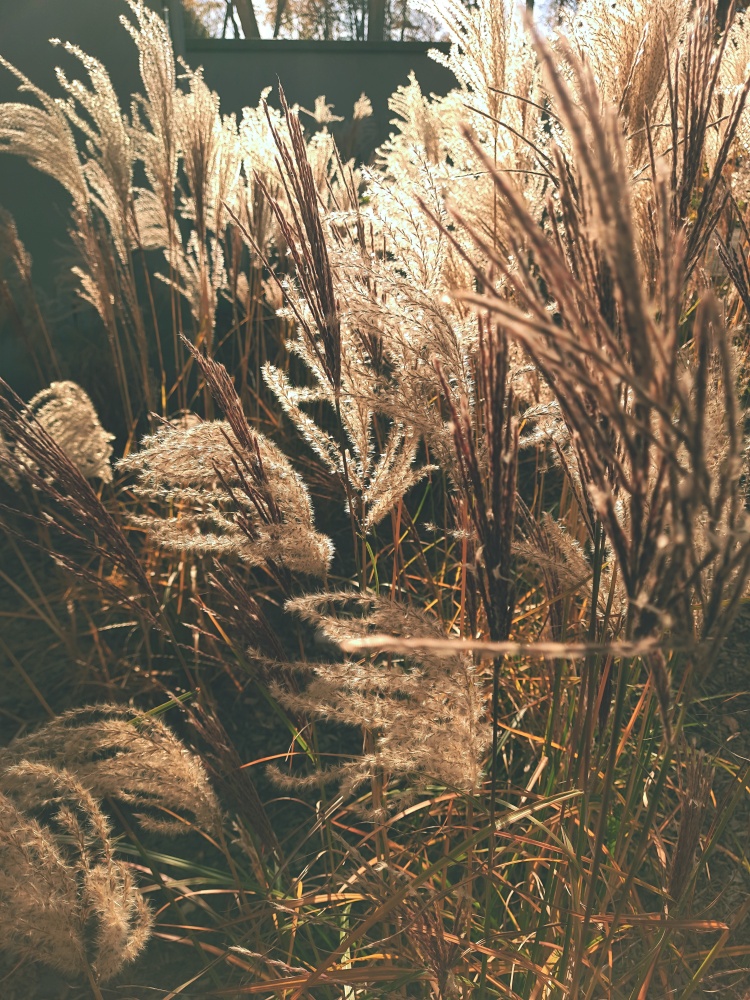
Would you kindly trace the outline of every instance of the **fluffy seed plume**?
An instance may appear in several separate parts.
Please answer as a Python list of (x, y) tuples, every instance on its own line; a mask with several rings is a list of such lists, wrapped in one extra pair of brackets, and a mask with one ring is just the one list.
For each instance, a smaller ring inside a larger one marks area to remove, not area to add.
[[(409, 776), (412, 787), (429, 778), (466, 791), (476, 791), (482, 779), (481, 761), (492, 734), (485, 717), (480, 678), (468, 656), (441, 657), (417, 650), (411, 655), (395, 658), (330, 663), (308, 662), (291, 665), (313, 679), (301, 695), (278, 689), (279, 698), (293, 710), (367, 729), (375, 738), (372, 752), (338, 771), (344, 793), (352, 790), (378, 770), (395, 779)], [(444, 635), (438, 623), (422, 612), (373, 595), (333, 591), (290, 600), (286, 607), (317, 628), (331, 644), (381, 631), (405, 638), (440, 638)]]
[[(177, 813), (204, 830), (215, 830), (219, 819), (219, 807), (202, 765), (160, 719), (146, 715), (138, 717), (129, 709), (112, 705), (101, 705), (74, 710), (60, 716), (34, 733), (18, 739), (0, 753), (0, 765), (5, 771), (23, 762), (44, 764), (73, 773), (83, 786), (97, 799), (116, 798), (135, 809), (144, 828), (167, 833), (184, 832), (186, 825), (163, 810)], [(27, 777), (14, 788), (14, 797), (25, 807), (31, 807), (40, 793)]]
[(105, 482), (112, 482), (112, 472), (110, 461), (114, 436), (104, 430), (89, 396), (82, 388), (72, 381), (51, 382), (49, 387), (33, 397), (28, 404), (28, 411), (56, 442), (68, 457), (87, 479), (100, 479)]
[[(93, 796), (71, 772), (44, 764), (21, 761), (5, 769), (0, 780), (0, 918), (4, 949), (21, 959), (41, 960), (63, 974), (107, 980), (140, 953), (149, 938), (152, 916), (126, 865), (114, 858), (110, 824)], [(38, 798), (15, 792), (26, 784)]]
[(161, 721), (110, 705), (68, 712), (30, 735), (17, 740), (0, 753), (0, 919), (4, 948), (19, 957), (42, 961), (63, 973), (106, 982), (141, 952), (150, 935), (152, 916), (127, 866), (116, 857), (111, 825), (104, 811), (104, 802), (114, 798), (134, 809), (143, 827), (163, 833), (183, 833), (191, 823), (212, 831), (219, 824), (219, 808), (202, 766)]
[(250, 565), (278, 564), (291, 571), (318, 576), (325, 575), (333, 552), (329, 539), (314, 530), (313, 514), (309, 496), (302, 480), (278, 447), (246, 425), (241, 442), (229, 421), (211, 421), (187, 427), (167, 423), (142, 441), (141, 450), (118, 463), (118, 469), (135, 473), (139, 479), (134, 491), (147, 503), (168, 504), (175, 513), (165, 517), (149, 514), (133, 515), (133, 523), (148, 530), (157, 543), (167, 549), (235, 556)]

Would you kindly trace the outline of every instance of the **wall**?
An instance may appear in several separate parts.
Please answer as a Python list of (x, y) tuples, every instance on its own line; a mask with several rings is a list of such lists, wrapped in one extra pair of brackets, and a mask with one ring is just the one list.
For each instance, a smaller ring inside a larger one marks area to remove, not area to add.
[(203, 65), (206, 82), (221, 95), (223, 109), (238, 113), (243, 106), (257, 104), (259, 94), (266, 86), (273, 85), (275, 90), (270, 99), (274, 104), (277, 79), (282, 83), (288, 102), (311, 108), (317, 95), (325, 95), (337, 115), (351, 116), (352, 106), (363, 92), (370, 98), (374, 113), (367, 125), (366, 141), (360, 151), (365, 155), (386, 138), (391, 129), (388, 99), (397, 87), (407, 83), (410, 72), (414, 71), (424, 92), (444, 94), (456, 83), (452, 74), (428, 56), (427, 51), (434, 46), (423, 43), (371, 42), (189, 40), (185, 44), (187, 62), (192, 66)]

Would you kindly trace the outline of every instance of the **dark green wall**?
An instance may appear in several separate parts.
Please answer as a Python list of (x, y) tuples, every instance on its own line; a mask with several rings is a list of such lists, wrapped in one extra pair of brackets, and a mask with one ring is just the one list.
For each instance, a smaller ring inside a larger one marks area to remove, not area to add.
[(431, 46), (424, 43), (312, 41), (274, 41), (188, 40), (185, 45), (187, 62), (192, 66), (203, 65), (207, 83), (220, 94), (223, 108), (230, 112), (239, 112), (243, 106), (257, 104), (259, 94), (267, 86), (274, 85), (274, 94), (270, 99), (274, 104), (277, 79), (281, 82), (289, 102), (312, 108), (316, 95), (325, 95), (328, 102), (334, 104), (336, 114), (350, 117), (353, 105), (363, 91), (370, 98), (374, 113), (367, 126), (367, 141), (362, 152), (368, 152), (385, 139), (391, 129), (388, 99), (397, 87), (407, 83), (410, 72), (414, 71), (425, 93), (445, 94), (456, 82), (451, 73), (426, 55)]

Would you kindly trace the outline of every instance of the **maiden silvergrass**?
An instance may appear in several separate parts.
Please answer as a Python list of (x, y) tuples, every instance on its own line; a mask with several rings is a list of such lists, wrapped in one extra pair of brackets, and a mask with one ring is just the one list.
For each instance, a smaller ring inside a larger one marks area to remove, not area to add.
[[(713, 4), (582, 2), (543, 36), (510, 5), (484, 0), (470, 8), (440, 0), (424, 7), (447, 24), (457, 88), (445, 97), (425, 97), (414, 78), (391, 98), (395, 129), (366, 168), (342, 162), (329, 129), (338, 117), (322, 96), (314, 104), (312, 134), (285, 100), (226, 118), (198, 71), (177, 72), (163, 21), (137, 2), (130, 5), (144, 88), (128, 115), (119, 108), (104, 67), (74, 49), (89, 83), (59, 78), (66, 96), (57, 102), (20, 80), (36, 103), (0, 106), (0, 145), (53, 175), (71, 192), (81, 294), (97, 308), (118, 379), (128, 451), (99, 497), (85, 477), (109, 480), (107, 437), (77, 387), (57, 382), (27, 407), (6, 391), (0, 412), (4, 460), (35, 516), (80, 542), (80, 566), (67, 548), (62, 564), (133, 615), (145, 651), (157, 635), (173, 666), (150, 668), (148, 693), (190, 687), (195, 746), (232, 810), (208, 831), (227, 873), (202, 868), (189, 885), (160, 870), (159, 889), (199, 900), (184, 939), (222, 965), (199, 970), (209, 996), (260, 990), (272, 995), (572, 998), (686, 998), (703, 988), (741, 997), (744, 904), (731, 913), (711, 872), (749, 869), (744, 846), (728, 839), (730, 813), (747, 792), (743, 761), (694, 725), (696, 700), (746, 595), (750, 568), (746, 442), (750, 49), (743, 17), (731, 11), (720, 25)], [(74, 756), (63, 779), (42, 773), (13, 817), (47, 797), (80, 798), (77, 827), (123, 914), (120, 962), (137, 953), (150, 929), (127, 865), (114, 849), (90, 765)], [(235, 715), (217, 677), (237, 694), (251, 688), (291, 735), (257, 755), (283, 790), (316, 804), (307, 832), (282, 836), (229, 735)], [(120, 761), (138, 790), (170, 808), (175, 789), (159, 754), (148, 774), (126, 753)], [(77, 950), (74, 970), (104, 979), (101, 952)], [(206, 802), (215, 802), (199, 762), (174, 740)], [(166, 282), (170, 321), (160, 321), (153, 276)], [(107, 715), (86, 725), (87, 739), (107, 741)], [(87, 900), (68, 893), (72, 937)], [(91, 433), (65, 436), (74, 408)], [(51, 746), (60, 721), (30, 738)]]

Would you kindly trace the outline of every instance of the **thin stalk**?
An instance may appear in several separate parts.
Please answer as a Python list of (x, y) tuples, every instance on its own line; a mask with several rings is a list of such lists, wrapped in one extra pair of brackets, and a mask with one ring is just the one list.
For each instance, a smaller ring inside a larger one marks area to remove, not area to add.
[(622, 723), (629, 686), (630, 672), (627, 661), (621, 661), (618, 679), (618, 686), (610, 740), (610, 749), (607, 769), (604, 779), (602, 796), (595, 839), (594, 855), (587, 889), (584, 918), (571, 981), (571, 996), (577, 996), (583, 967), (583, 954), (597, 890), (597, 882), (602, 861), (603, 848), (609, 817), (610, 800), (613, 792), (616, 766), (618, 758), (618, 738)]
[[(499, 727), (498, 723), (499, 701), (499, 685), (500, 669), (505, 657), (496, 657), (493, 662), (492, 715), (492, 753), (490, 777), (489, 830), (484, 909), (484, 937), (486, 946), (490, 947), (492, 925), (491, 910), (496, 839), (496, 800), (498, 773)], [(486, 988), (487, 966), (487, 954), (482, 957), (482, 965), (479, 992), (482, 997)]]
[(88, 961), (85, 961), (86, 973), (91, 990), (95, 1000), (104, 1000), (104, 999), (91, 967)]

